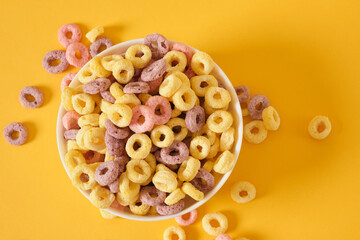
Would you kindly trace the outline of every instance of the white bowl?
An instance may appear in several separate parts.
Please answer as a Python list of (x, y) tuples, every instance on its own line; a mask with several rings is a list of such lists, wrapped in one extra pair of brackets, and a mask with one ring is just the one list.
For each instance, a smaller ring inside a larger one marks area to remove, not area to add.
[[(186, 204), (184, 210), (176, 214), (167, 216), (155, 215), (150, 215), (140, 216), (132, 214), (130, 211), (122, 211), (114, 209), (106, 209), (106, 211), (123, 218), (142, 221), (155, 221), (168, 219), (185, 214), (199, 207), (209, 200), (225, 183), (232, 171), (232, 170), (220, 177), (215, 178), (215, 187), (209, 192), (205, 196), (203, 200), (197, 202), (187, 197), (185, 200)], [(216, 63), (212, 73), (219, 81), (223, 83), (226, 88), (230, 93), (232, 100), (229, 106), (229, 110), (232, 114), (234, 119), (233, 125), (235, 129), (235, 143), (231, 151), (235, 156), (236, 160), (238, 158), (241, 147), (243, 131), (243, 123), (240, 105), (235, 91), (232, 84), (228, 78)], [(66, 112), (61, 103), (59, 110), (57, 122), (57, 142), (60, 156), (64, 167), (70, 178), (70, 174), (66, 167), (64, 162), (66, 151), (66, 142), (63, 137), (64, 131), (62, 124), (62, 117)], [(143, 43), (143, 39), (135, 39), (121, 43), (120, 43), (107, 49), (99, 54), (99, 56), (105, 56), (107, 55), (124, 53), (128, 47), (135, 44), (139, 44)], [(69, 86), (76, 87), (81, 83), (76, 78)], [(89, 193), (85, 191), (79, 190), (85, 197), (89, 199)], [(86, 67), (90, 63), (87, 63), (80, 71)], [(176, 41), (169, 40), (170, 44)], [(197, 49), (192, 48), (193, 50), (198, 51)]]

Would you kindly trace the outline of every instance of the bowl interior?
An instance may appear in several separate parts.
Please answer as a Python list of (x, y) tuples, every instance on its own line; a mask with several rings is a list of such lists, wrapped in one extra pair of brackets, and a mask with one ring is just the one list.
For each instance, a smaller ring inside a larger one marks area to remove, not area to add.
[[(215, 174), (215, 187), (209, 192), (205, 196), (203, 200), (197, 202), (186, 196), (185, 202), (186, 202), (184, 210), (176, 214), (167, 216), (153, 215), (138, 216), (128, 211), (122, 211), (114, 209), (107, 209), (105, 210), (120, 217), (134, 220), (147, 221), (153, 221), (169, 219), (181, 215), (185, 214), (199, 207), (211, 198), (224, 184), (229, 177), (232, 171), (232, 170), (223, 175)], [(234, 89), (229, 79), (216, 63), (215, 68), (211, 74), (215, 76), (218, 81), (222, 82), (225, 87), (230, 93), (232, 100), (229, 105), (228, 111), (232, 113), (234, 120), (233, 126), (235, 129), (235, 143), (231, 151), (235, 155), (236, 161), (241, 149), (243, 130), (243, 123), (241, 109)], [(57, 122), (57, 142), (60, 156), (64, 167), (70, 179), (70, 174), (65, 165), (64, 161), (64, 157), (66, 153), (66, 142), (63, 137), (64, 129), (62, 125), (62, 117), (66, 112), (61, 103), (59, 110)], [(135, 44), (139, 44), (143, 43), (143, 39), (135, 39), (112, 46), (99, 54), (99, 56), (104, 56), (114, 54), (120, 54), (125, 52), (128, 47)], [(81, 85), (76, 76), (69, 86), (74, 87)], [(89, 192), (79, 190), (85, 197), (89, 199)], [(87, 63), (79, 72), (83, 70), (89, 63)], [(198, 50), (190, 46), (194, 51), (198, 51)], [(170, 44), (176, 41), (169, 40)]]

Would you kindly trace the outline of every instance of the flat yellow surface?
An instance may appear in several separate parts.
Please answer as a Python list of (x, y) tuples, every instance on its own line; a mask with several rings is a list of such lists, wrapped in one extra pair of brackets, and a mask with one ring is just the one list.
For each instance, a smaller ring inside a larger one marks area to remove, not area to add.
[[(99, 24), (105, 26), (105, 36), (111, 38), (115, 43), (141, 37), (153, 32), (160, 32), (170, 39), (181, 41), (209, 53), (226, 73), (234, 85), (247, 84), (253, 93), (266, 94), (281, 116), (281, 126), (279, 131), (269, 133), (266, 141), (258, 145), (244, 143), (238, 163), (232, 175), (221, 191), (199, 210), (200, 219), (193, 225), (184, 228), (189, 239), (214, 239), (203, 231), (200, 218), (207, 212), (221, 211), (230, 219), (228, 234), (234, 238), (244, 236), (253, 240), (360, 239), (360, 140), (359, 108), (360, 94), (360, 2), (356, 0), (303, 0), (163, 1), (128, 0), (118, 1), (57, 1), (50, 0), (24, 1), (2, 1), (0, 8), (0, 66), (1, 72), (0, 105), (2, 110), (0, 121), (1, 130), (10, 122), (17, 121), (25, 123), (29, 130), (30, 136), (29, 142), (20, 147), (11, 146), (0, 136), (1, 163), (0, 172), (0, 239), (162, 239), (163, 230), (171, 225), (177, 225), (174, 220), (158, 222), (136, 222), (123, 219), (109, 220), (102, 219), (98, 210), (73, 187), (63, 168), (57, 150), (55, 130), (58, 107), (60, 103), (60, 82), (65, 73), (52, 75), (43, 70), (41, 60), (48, 51), (62, 48), (57, 39), (57, 29), (64, 24), (72, 22), (80, 25), (84, 33)], [(258, 193), (257, 198), (251, 203), (240, 205), (231, 200), (229, 192), (231, 184), (238, 180), (248, 180), (256, 186)], [(333, 130), (328, 138), (322, 141), (313, 140), (308, 136), (307, 125), (311, 118), (318, 114), (328, 115), (332, 123)], [(40, 87), (45, 95), (45, 103), (40, 109), (24, 109), (18, 101), (19, 90), (28, 85)], [(78, 70), (70, 67), (67, 72)], [(90, 45), (84, 37), (83, 42)]]

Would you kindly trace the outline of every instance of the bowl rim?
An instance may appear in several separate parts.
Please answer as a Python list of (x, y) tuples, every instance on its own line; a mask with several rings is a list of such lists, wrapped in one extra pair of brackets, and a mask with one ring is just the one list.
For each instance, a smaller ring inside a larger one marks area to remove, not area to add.
[[(235, 126), (235, 139), (236, 141), (233, 147), (234, 150), (232, 152), (235, 156), (235, 163), (232, 169), (221, 177), (215, 187), (205, 195), (204, 199), (200, 200), (189, 206), (180, 212), (175, 214), (162, 216), (163, 215), (147, 215), (141, 216), (133, 214), (114, 210), (109, 208), (104, 210), (117, 216), (123, 218), (140, 221), (156, 221), (170, 219), (187, 213), (201, 206), (213, 197), (222, 187), (230, 176), (237, 162), (241, 148), (243, 135), (243, 117), (242, 117), (240, 104), (237, 100), (237, 96), (231, 82), (224, 72), (216, 63), (213, 72), (217, 70), (217, 75), (221, 75), (221, 82), (225, 85), (231, 96), (231, 100), (235, 102), (233, 106), (237, 116), (238, 124), (237, 129)], [(66, 111), (65, 110), (62, 103), (60, 103), (57, 119), (56, 133), (57, 145), (61, 161), (66, 172), (71, 182), (71, 176), (64, 162), (66, 151), (66, 142), (63, 136), (64, 129), (62, 123), (62, 118)], [(134, 44), (142, 44), (144, 39), (140, 38), (119, 43), (101, 52), (96, 56), (104, 56), (112, 54), (118, 49), (122, 48), (125, 49)], [(89, 194), (79, 188), (78, 190), (90, 201)], [(90, 60), (78, 71), (74, 79), (76, 79), (78, 73), (88, 66)], [(184, 44), (196, 52), (199, 50), (191, 46)], [(70, 86), (75, 85), (79, 82), (77, 81), (72, 81)], [(168, 40), (170, 44), (174, 43), (178, 42), (173, 40)]]

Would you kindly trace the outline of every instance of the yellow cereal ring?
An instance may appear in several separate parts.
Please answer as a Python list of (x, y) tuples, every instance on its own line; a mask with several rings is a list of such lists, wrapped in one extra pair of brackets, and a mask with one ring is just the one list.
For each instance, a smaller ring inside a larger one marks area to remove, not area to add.
[(85, 132), (83, 139), (84, 144), (86, 148), (91, 150), (101, 152), (106, 149), (105, 140), (105, 133), (106, 129), (104, 128), (93, 127)]
[(188, 132), (188, 130), (186, 126), (185, 120), (181, 118), (171, 118), (166, 124), (172, 131), (174, 135), (174, 140), (177, 141), (182, 141), (187, 136)]
[(166, 61), (167, 67), (166, 71), (168, 72), (177, 71), (183, 72), (184, 71), (187, 64), (187, 59), (185, 54), (181, 52), (177, 51), (173, 50), (175, 51), (171, 51), (167, 52), (163, 58)]
[[(163, 238), (165, 240), (170, 240), (175, 239), (182, 240), (186, 240), (186, 236), (185, 232), (181, 227), (175, 226), (170, 226), (164, 231)], [(175, 237), (176, 236), (178, 237)]]
[(218, 157), (214, 164), (213, 169), (216, 172), (222, 174), (224, 174), (228, 172), (234, 167), (236, 159), (235, 158), (234, 153), (233, 155), (230, 151), (226, 150)]
[(102, 57), (98, 56), (95, 56), (92, 60), (91, 58), (89, 65), (90, 65), (90, 69), (96, 76), (100, 78), (104, 77), (105, 78), (110, 76), (111, 75), (111, 71), (106, 70), (102, 65), (101, 63)]
[[(226, 216), (221, 213), (217, 212), (218, 213), (209, 213), (204, 216), (202, 220), (202, 224), (205, 231), (207, 233), (212, 236), (216, 236), (227, 231), (228, 227), (228, 220)], [(214, 227), (211, 224), (212, 221), (216, 221), (218, 222), (218, 226)]]
[(115, 82), (110, 86), (109, 90), (112, 96), (116, 99), (117, 99), (124, 95), (123, 88), (119, 83)]
[(102, 209), (109, 208), (112, 203), (115, 199), (115, 195), (109, 190), (100, 186), (101, 185), (96, 185), (92, 190), (89, 196), (90, 200), (94, 206), (95, 206)]
[(132, 135), (131, 136), (128, 140), (127, 140), (125, 149), (129, 157), (135, 159), (142, 159), (146, 158), (149, 154), (151, 149), (152, 144), (151, 139), (145, 134), (141, 134), (137, 133)]
[(70, 173), (72, 173), (76, 166), (80, 165), (81, 164), (85, 164), (86, 162), (86, 161), (82, 153), (74, 149), (72, 149), (66, 153), (65, 158), (65, 163), (66, 167)]
[(112, 106), (112, 104), (107, 101), (103, 99), (102, 99), (100, 103), (100, 108), (101, 112), (106, 113), (108, 116), (108, 114), (111, 110)]
[(71, 173), (71, 179), (74, 186), (82, 190), (88, 190), (94, 187), (96, 183), (95, 178), (95, 169), (85, 163), (83, 163), (76, 166)]
[(111, 161), (115, 160), (115, 157), (111, 156), (107, 151), (105, 154), (104, 162)]
[(83, 150), (83, 148), (82, 148), (77, 144), (76, 140), (68, 140), (66, 144), (67, 144), (67, 151), (74, 150)]
[(131, 108), (133, 108), (138, 105), (141, 105), (141, 101), (137, 98), (135, 94), (125, 94), (123, 95), (117, 99), (116, 99), (115, 103), (118, 103), (127, 105)]
[(129, 206), (131, 204), (135, 203), (139, 198), (139, 192), (137, 195), (129, 197), (130, 196), (124, 195), (124, 193), (122, 192), (118, 192), (116, 196), (116, 198), (119, 203), (120, 204), (124, 206)]
[(158, 125), (160, 126), (156, 126), (151, 132), (151, 139), (153, 144), (158, 147), (163, 148), (170, 146), (173, 143), (174, 139), (174, 134), (170, 127), (169, 127), (165, 125)]
[(228, 108), (228, 106), (227, 106), (223, 108), (217, 109), (213, 108), (210, 106), (209, 106), (207, 102), (204, 102), (204, 107), (206, 114), (210, 115), (216, 111), (219, 110), (227, 110)]
[(163, 164), (157, 164), (156, 167), (156, 172), (163, 171), (167, 171), (171, 174), (176, 178), (177, 178), (177, 174)]
[(113, 63), (112, 72), (114, 77), (119, 83), (124, 84), (128, 83), (132, 78), (134, 74), (134, 68), (130, 60), (125, 59), (121, 59)]
[(212, 71), (215, 66), (215, 64), (211, 57), (207, 53), (198, 51), (194, 54), (191, 61), (191, 67), (194, 72), (198, 75), (207, 75)]
[(107, 112), (109, 118), (113, 123), (119, 127), (124, 127), (129, 126), (132, 116), (132, 112), (131, 108), (128, 105), (116, 103), (112, 105), (109, 112)]
[(233, 118), (230, 112), (222, 110), (218, 110), (210, 115), (208, 118), (206, 123), (207, 123), (209, 129), (216, 133), (221, 133), (229, 129), (231, 126), (233, 122)]
[(327, 137), (331, 131), (331, 123), (328, 117), (317, 115), (319, 116), (315, 116), (310, 122), (308, 128), (309, 134), (315, 139), (321, 140)]
[(171, 193), (166, 197), (164, 202), (168, 205), (172, 205), (176, 203), (182, 199), (185, 198), (186, 195), (185, 194), (180, 188), (177, 188), (176, 190)]
[(161, 191), (166, 192), (173, 192), (177, 187), (178, 183), (176, 177), (168, 171), (160, 171), (154, 174), (152, 181), (155, 187)]
[(77, 75), (78, 80), (82, 83), (85, 84), (86, 84), (96, 79), (97, 77), (91, 70), (89, 65), (88, 65), (82, 69)]
[(204, 136), (208, 138), (210, 142), (211, 145), (214, 144), (217, 137), (216, 133), (209, 129), (207, 124), (205, 124), (202, 129), (198, 132), (193, 134), (194, 137), (199, 136)]
[(102, 209), (100, 209), (100, 213), (103, 218), (106, 219), (113, 219), (117, 217), (117, 216), (106, 211)]
[(235, 202), (240, 203), (245, 203), (250, 201), (254, 199), (256, 195), (256, 189), (254, 185), (249, 182), (245, 181), (240, 181), (232, 185), (231, 190), (231, 197)]
[(182, 87), (186, 87), (190, 88), (191, 87), (190, 85), (190, 81), (189, 79), (183, 72), (179, 71), (174, 71), (170, 72), (166, 74), (164, 79), (165, 79), (171, 75), (173, 75), (180, 79), (182, 82)]
[(209, 172), (211, 172), (213, 168), (214, 164), (214, 162), (210, 160), (206, 161), (205, 164), (201, 167), (204, 169)]
[(155, 172), (156, 168), (156, 164), (157, 164), (155, 156), (153, 154), (149, 153), (147, 157), (144, 160), (149, 164), (151, 171), (151, 173)]
[(235, 129), (232, 127), (222, 133), (220, 139), (220, 151), (230, 150), (232, 147), (234, 143), (234, 141)]
[(108, 117), (106, 113), (104, 112), (102, 112), (99, 116), (99, 127), (104, 128), (105, 126), (105, 120), (109, 118)]
[(179, 180), (184, 181), (190, 181), (195, 177), (197, 173), (200, 168), (201, 164), (199, 160), (190, 156), (189, 157), (189, 158), (183, 162), (182, 163), (179, 168), (178, 172), (178, 176)]
[(72, 101), (72, 97), (77, 94), (78, 94), (78, 91), (73, 88), (69, 87), (65, 87), (61, 93), (61, 101), (66, 111), (69, 111), (74, 110), (73, 104)]
[(122, 173), (120, 176), (119, 181), (119, 189), (122, 194), (124, 197), (124, 199), (132, 200), (135, 196), (139, 195), (140, 191), (140, 184), (130, 181), (126, 173)]
[(129, 161), (126, 166), (126, 170), (127, 176), (132, 182), (141, 184), (147, 181), (151, 174), (151, 169), (149, 165), (145, 160), (137, 159), (133, 159)]
[(231, 98), (230, 94), (226, 89), (222, 88), (215, 86), (217, 87), (208, 87), (205, 92), (205, 102), (211, 107), (217, 109), (219, 109), (227, 107), (231, 100)]
[(91, 127), (89, 126), (85, 126), (81, 128), (78, 132), (76, 136), (76, 142), (78, 146), (82, 149), (88, 149), (85, 147), (84, 140), (84, 136), (87, 131), (91, 129)]
[(78, 124), (81, 128), (85, 126), (92, 126), (96, 127), (99, 126), (99, 119), (100, 115), (98, 114), (88, 114), (81, 116), (78, 120)]
[(263, 123), (263, 121), (259, 120), (253, 120), (245, 125), (244, 128), (244, 137), (249, 143), (253, 143), (257, 144), (262, 142), (266, 139), (267, 135), (267, 131)]
[(146, 93), (142, 93), (138, 95), (138, 99), (140, 100), (143, 105), (145, 105), (147, 101), (151, 96), (152, 98), (152, 95)]
[(197, 96), (202, 97), (206, 96), (205, 95), (206, 90), (211, 87), (216, 87), (218, 86), (218, 82), (214, 76), (212, 75), (202, 75), (198, 76), (195, 76), (190, 79), (192, 89), (193, 89)]
[(91, 42), (93, 43), (96, 39), (96, 38), (104, 33), (104, 27), (102, 26), (98, 26), (92, 29), (86, 34), (86, 38)]
[(181, 87), (172, 97), (173, 104), (174, 104), (176, 108), (182, 111), (187, 111), (194, 107), (196, 102), (196, 98), (197, 98), (195, 93), (192, 89), (185, 87)]
[[(130, 209), (130, 211), (136, 215), (146, 215), (150, 209), (150, 206), (145, 204), (140, 201), (138, 201), (134, 203), (129, 205)], [(141, 205), (138, 205), (139, 204)]]
[(164, 79), (159, 88), (159, 93), (160, 95), (168, 98), (174, 95), (177, 90), (182, 86), (182, 81), (175, 75), (170, 75)]
[[(131, 61), (134, 67), (137, 68), (143, 68), (148, 64), (152, 57), (152, 54), (150, 49), (147, 45), (141, 44), (136, 44), (131, 46), (127, 49), (127, 50), (125, 54), (125, 58)], [(143, 54), (140, 58), (136, 56), (138, 52), (140, 52)]]
[(280, 125), (280, 118), (278, 112), (271, 106), (269, 106), (262, 111), (262, 116), (264, 125), (267, 130), (270, 130), (274, 131), (278, 129)]
[(201, 136), (197, 136), (191, 140), (190, 147), (190, 154), (194, 157), (201, 160), (207, 157), (210, 151), (210, 145), (211, 147), (210, 141), (208, 138)]
[(89, 114), (93, 112), (95, 107), (95, 102), (91, 96), (90, 94), (82, 93), (71, 96), (73, 97), (72, 98), (72, 104), (75, 111), (82, 115)]
[(200, 191), (196, 188), (192, 184), (188, 182), (184, 182), (181, 188), (181, 189), (184, 193), (188, 195), (195, 200), (198, 201), (202, 200), (204, 197), (204, 193)]
[(218, 137), (216, 137), (214, 144), (213, 143), (210, 147), (209, 155), (208, 153), (207, 158), (213, 158), (218, 154), (220, 147), (220, 141)]
[(102, 65), (106, 70), (111, 71), (112, 71), (112, 69), (116, 61), (124, 59), (121, 55), (116, 54), (114, 55), (110, 55), (102, 57), (101, 62)]

